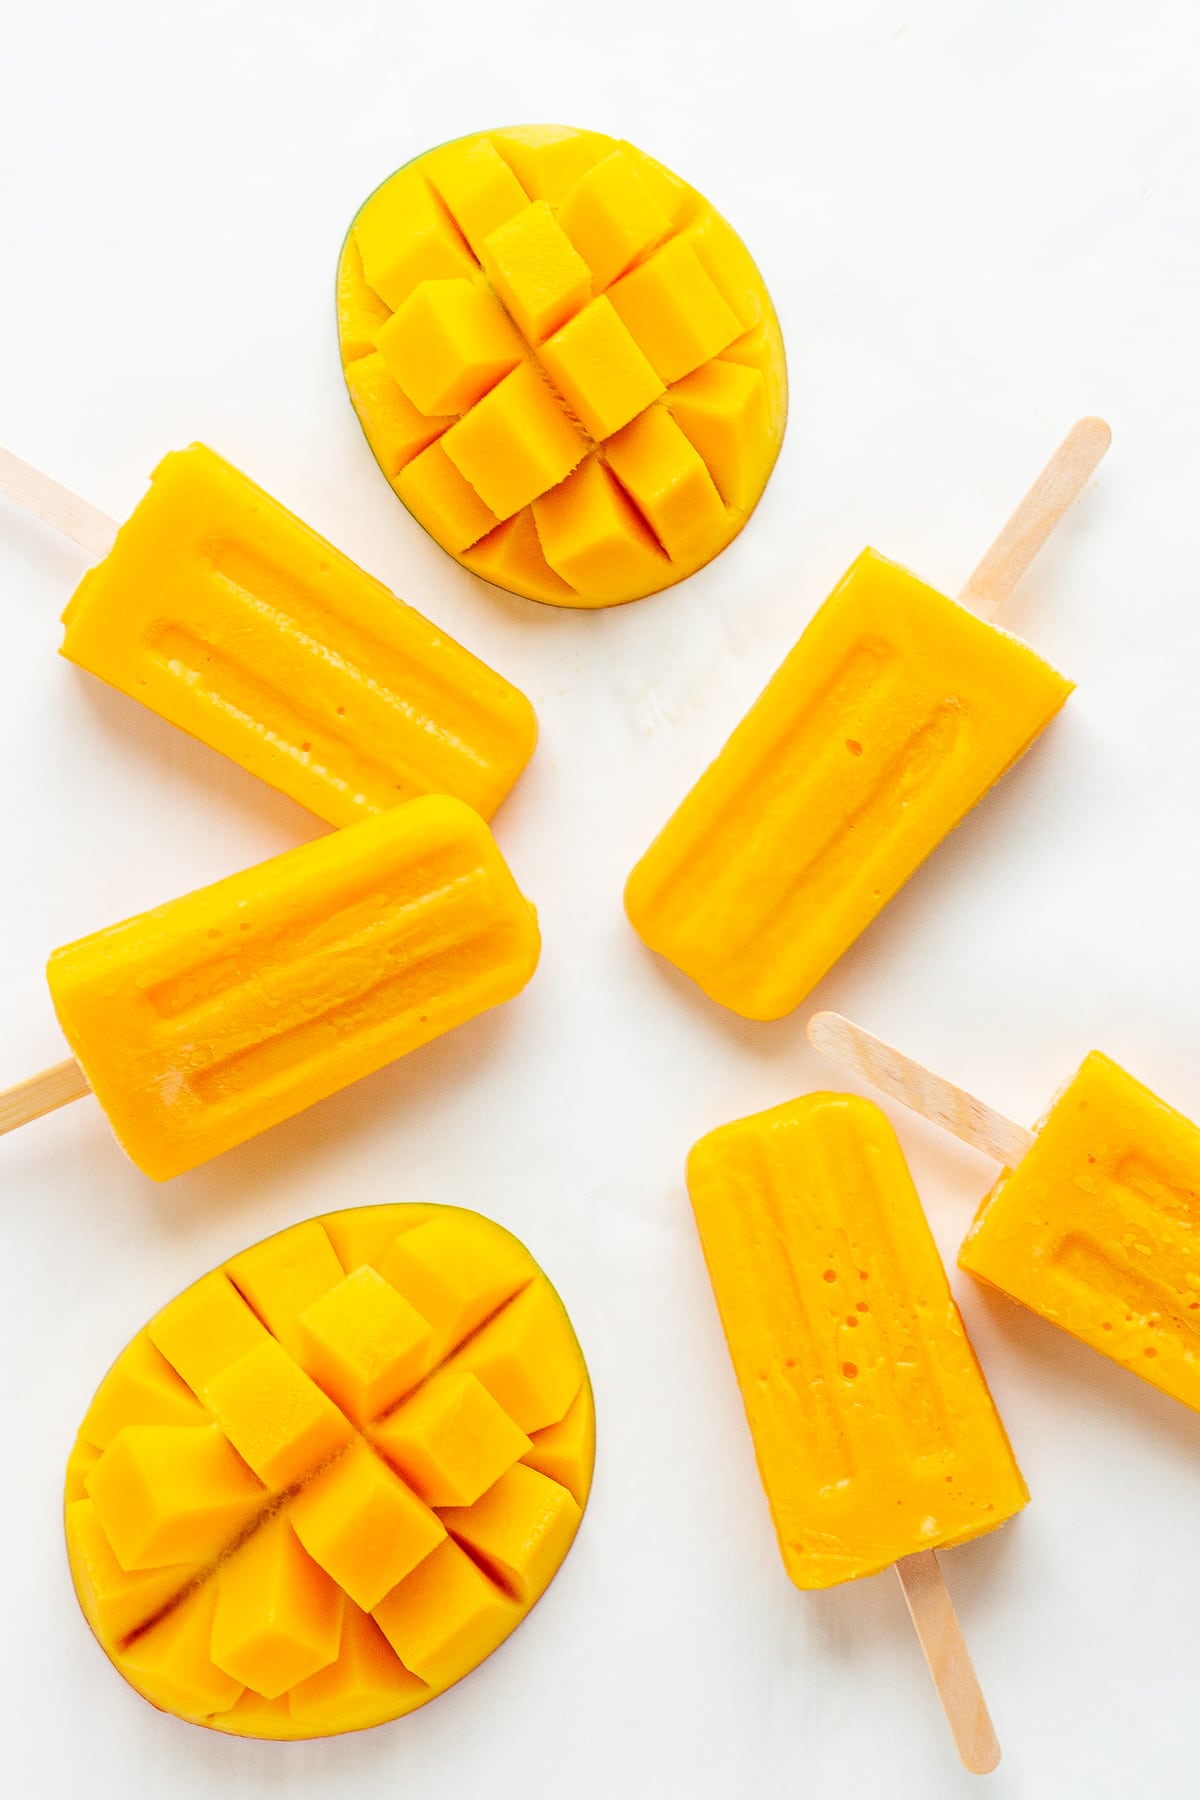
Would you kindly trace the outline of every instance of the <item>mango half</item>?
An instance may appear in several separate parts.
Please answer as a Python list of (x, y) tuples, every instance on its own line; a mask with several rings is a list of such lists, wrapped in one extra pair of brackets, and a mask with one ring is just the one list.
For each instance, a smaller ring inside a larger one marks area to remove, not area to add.
[(783, 438), (788, 392), (779, 322), (762, 278), (735, 230), (695, 190), (633, 145), (590, 131), (536, 124), (473, 134), (434, 149), (393, 174), (359, 209), (343, 247), (338, 276), (339, 344), (349, 393), (380, 468), (411, 513), (458, 561), (501, 588), (558, 606), (603, 607), (634, 600), (674, 584), (709, 561), (739, 532), (763, 491)]
[(451, 1207), (395, 1204), (358, 1208), (299, 1224), (248, 1249), (177, 1296), (125, 1347), (92, 1399), (68, 1464), (64, 1514), (71, 1575), (88, 1624), (119, 1672), (155, 1707), (233, 1735), (304, 1739), (372, 1726), (416, 1709), (461, 1678), (513, 1632), (549, 1584), (574, 1538), (590, 1491), (595, 1415), (584, 1360), (562, 1304), (526, 1248), (481, 1215)]

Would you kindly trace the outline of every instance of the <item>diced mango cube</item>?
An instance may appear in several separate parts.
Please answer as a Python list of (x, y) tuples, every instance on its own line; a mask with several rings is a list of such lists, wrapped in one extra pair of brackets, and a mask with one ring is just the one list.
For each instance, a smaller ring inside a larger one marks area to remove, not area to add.
[(229, 1734), (262, 1739), (289, 1739), (298, 1735), (292, 1720), (289, 1694), (285, 1693), (269, 1700), (249, 1689), (244, 1689), (232, 1707), (221, 1712), (220, 1717), (206, 1722), (218, 1725), (220, 1730)]
[[(765, 388), (768, 430), (776, 438), (782, 435), (787, 409), (787, 378), (784, 351), (777, 324), (772, 317), (737, 339), (721, 352), (720, 361), (755, 369), (761, 374)], [(760, 465), (762, 461), (762, 451), (760, 446)]]
[(339, 1283), (343, 1276), (341, 1265), (320, 1220), (309, 1220), (264, 1240), (227, 1263), (225, 1273), (275, 1338), (295, 1357), (303, 1340), (296, 1324), (300, 1314), (322, 1295)]
[(300, 1491), (287, 1514), (307, 1551), (356, 1603), (368, 1611), (444, 1539), (445, 1530), (434, 1512), (360, 1440)]
[(720, 214), (710, 209), (688, 226), (680, 236), (694, 251), (712, 281), (738, 318), (743, 332), (757, 327), (767, 315), (769, 304), (762, 278), (744, 242)]
[(530, 1602), (543, 1590), (552, 1572), (559, 1566), (576, 1532), (581, 1516), (580, 1508), (567, 1489), (527, 1465), (518, 1464), (505, 1473), (472, 1507), (443, 1509), (442, 1519), (450, 1535), (470, 1552), (521, 1603)]
[(675, 384), (668, 392), (666, 404), (677, 423), (703, 459), (726, 506), (744, 509), (751, 505), (761, 485), (761, 446), (767, 426), (766, 391), (763, 377), (759, 369), (716, 358)]
[(591, 1483), (595, 1451), (595, 1416), (589, 1384), (585, 1382), (563, 1418), (533, 1434), (530, 1451), (521, 1459), (524, 1464), (547, 1476), (569, 1490), (580, 1507), (585, 1504)]
[(410, 400), (389, 372), (382, 356), (376, 351), (346, 365), (345, 374), (347, 385), (371, 449), (385, 475), (394, 476), (416, 455), (439, 436), (453, 420), (449, 417), (426, 417)]
[(473, 405), (523, 358), (523, 341), (493, 294), (477, 282), (462, 279), (422, 282), (376, 334), (375, 344), (393, 377), (420, 412), (430, 416), (459, 414)]
[(692, 245), (676, 237), (608, 289), (611, 302), (663, 382), (675, 382), (731, 343), (742, 331), (741, 323), (700, 262)]
[(477, 574), (505, 590), (520, 592), (531, 598), (553, 604), (572, 604), (575, 598), (574, 590), (551, 569), (543, 554), (531, 508), (524, 508), (464, 553), (463, 561)]
[(620, 147), (671, 222), (673, 229), (680, 230), (694, 214), (706, 205), (699, 194), (677, 175), (637, 146), (622, 140)]
[(592, 272), (598, 292), (631, 267), (636, 260), (669, 234), (673, 223), (646, 182), (633, 157), (620, 146), (585, 172), (564, 198), (558, 210), (559, 221)]
[(343, 1592), (307, 1554), (285, 1516), (268, 1522), (227, 1560), (218, 1572), (210, 1651), (215, 1666), (266, 1699), (273, 1699), (334, 1661), (338, 1655), (343, 1611)]
[(525, 337), (535, 345), (556, 330), (591, 296), (592, 275), (544, 200), (536, 200), (491, 233), (482, 245), (481, 259), (490, 283)]
[(100, 1523), (93, 1500), (85, 1497), (66, 1505), (65, 1528), (72, 1577), (94, 1624), (103, 1637), (119, 1642), (147, 1622), (184, 1591), (200, 1569), (196, 1563), (180, 1563), (129, 1572), (123, 1570)]
[(128, 1572), (183, 1562), (201, 1562), (215, 1555), (256, 1517), (269, 1496), (218, 1431), (210, 1425), (199, 1426), (128, 1426), (119, 1431), (84, 1482), (100, 1524), (122, 1568)]
[(489, 509), (494, 523), (512, 515), (565, 477), (582, 459), (588, 447), (532, 365), (523, 362), (444, 435), (438, 445)]
[(373, 1443), (429, 1506), (471, 1505), (531, 1448), (530, 1441), (472, 1373), (453, 1369), (443, 1369), (433, 1375), (402, 1405), (375, 1425), (370, 1434)]
[(208, 1416), (194, 1394), (152, 1343), (144, 1331), (127, 1345), (115, 1362), (90, 1405), (80, 1428), (80, 1436), (102, 1450), (125, 1425), (206, 1425)]
[(462, 1346), (449, 1365), (454, 1370), (472, 1372), (520, 1429), (528, 1435), (562, 1418), (579, 1390), (584, 1376), (579, 1349), (561, 1302), (547, 1283), (538, 1281), (525, 1288)]
[(429, 181), (441, 197), (477, 256), (490, 233), (528, 205), (529, 198), (511, 169), (485, 135), (458, 139), (428, 156), (425, 166)]
[(268, 1338), (267, 1330), (221, 1270), (214, 1270), (177, 1296), (152, 1319), (146, 1329), (148, 1338), (194, 1392), (199, 1393), (212, 1377)]
[(428, 1323), (434, 1332), (433, 1359), (438, 1361), (533, 1278), (537, 1267), (518, 1241), (466, 1209), (441, 1208), (433, 1218), (396, 1238), (379, 1264), (379, 1272)]
[(561, 485), (534, 502), (534, 516), (543, 552), (551, 567), (579, 593), (588, 595), (591, 604), (602, 604), (619, 597), (652, 591), (668, 579), (669, 563), (643, 519), (607, 468), (593, 456)]
[(353, 236), (346, 239), (338, 271), (337, 294), (340, 338), (344, 363), (349, 363), (367, 356), (372, 350), (375, 333), (389, 316), (389, 308), (369, 286), (364, 275), (361, 254)]
[(155, 1705), (185, 1718), (200, 1720), (211, 1714), (233, 1708), (242, 1692), (242, 1681), (216, 1666), (209, 1651), (217, 1596), (214, 1582), (201, 1587), (143, 1632), (119, 1654), (119, 1666), (131, 1683)]
[(369, 286), (394, 311), (421, 281), (472, 275), (476, 265), (464, 238), (419, 171), (406, 167), (382, 185), (357, 215), (352, 230), (361, 256), (364, 275)]
[(383, 1203), (375, 1205), (350, 1208), (324, 1217), (322, 1221), (344, 1271), (349, 1274), (365, 1264), (379, 1269), (381, 1259), (400, 1232), (411, 1229), (437, 1213), (437, 1208), (431, 1205)]
[(525, 191), (533, 198), (556, 203), (591, 165), (606, 153), (611, 141), (597, 133), (556, 125), (526, 125), (494, 131), (489, 134), (492, 142), (517, 175)]
[(351, 1601), (345, 1603), (340, 1648), (337, 1660), (290, 1689), (290, 1715), (307, 1733), (334, 1732), (361, 1729), (402, 1715), (431, 1697), (429, 1686), (403, 1667), (375, 1622)]
[(694, 558), (720, 535), (724, 521), (724, 505), (704, 461), (666, 409), (654, 405), (612, 437), (605, 445), (604, 457), (669, 555), (681, 561)]
[(418, 522), (453, 553), (458, 554), (494, 528), (500, 521), (446, 454), (444, 439), (439, 439), (411, 461), (393, 480), (394, 489)]
[(287, 1488), (344, 1445), (354, 1433), (349, 1421), (275, 1340), (269, 1338), (218, 1375), (207, 1385), (203, 1398), (237, 1452), (264, 1483), (273, 1488)]
[(432, 1330), (422, 1315), (375, 1270), (365, 1265), (347, 1276), (303, 1314), (299, 1322), (302, 1365), (350, 1417), (361, 1425), (393, 1405), (427, 1371), (432, 1359)]
[(663, 384), (605, 295), (591, 302), (540, 347), (539, 358), (551, 379), (590, 435), (599, 442), (629, 422), (663, 392)]
[(102, 1453), (100, 1449), (79, 1436), (68, 1458), (64, 1488), (64, 1503), (69, 1504), (86, 1496), (86, 1480)]
[(514, 1600), (486, 1576), (457, 1544), (447, 1539), (373, 1610), (373, 1617), (404, 1666), (432, 1686), (446, 1687), (485, 1657), (516, 1623), (521, 1614)]

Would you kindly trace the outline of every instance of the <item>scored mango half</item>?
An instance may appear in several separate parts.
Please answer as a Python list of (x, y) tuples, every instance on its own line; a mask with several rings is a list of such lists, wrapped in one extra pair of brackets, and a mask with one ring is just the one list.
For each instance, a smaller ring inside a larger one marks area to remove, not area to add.
[(125, 1348), (93, 1396), (68, 1464), (65, 1500), (66, 1541), (75, 1589), (92, 1632), (128, 1682), (158, 1708), (231, 1734), (280, 1739), (316, 1737), (381, 1724), (421, 1706), (474, 1668), (521, 1622), (553, 1578), (577, 1531), (591, 1486), (595, 1416), (585, 1363), (561, 1301), (523, 1244), (479, 1214), (446, 1206), (394, 1204), (358, 1208), (299, 1224), (252, 1247), (177, 1295)]
[(572, 607), (614, 606), (659, 591), (701, 568), (737, 535), (762, 493), (782, 441), (788, 398), (780, 325), (760, 273), (734, 229), (696, 191), (635, 146), (595, 132), (538, 124), (474, 134), (434, 149), (393, 174), (359, 209), (344, 245), (338, 275), (339, 342), (347, 385), (370, 447), (396, 493), (419, 522), (460, 562), (495, 585), (543, 602)]

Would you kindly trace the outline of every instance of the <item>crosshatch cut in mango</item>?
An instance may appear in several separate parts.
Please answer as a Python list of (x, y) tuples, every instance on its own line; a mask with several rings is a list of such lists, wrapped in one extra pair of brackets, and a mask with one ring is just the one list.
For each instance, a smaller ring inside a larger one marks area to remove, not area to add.
[(739, 532), (760, 497), (781, 445), (787, 406), (786, 364), (778, 321), (761, 276), (740, 237), (700, 194), (635, 146), (595, 132), (535, 124), (475, 134), (428, 151), (386, 180), (359, 209), (342, 249), (337, 286), (340, 353), (351, 399), (383, 474), (420, 524), (462, 564), (501, 588), (559, 606), (602, 607), (637, 599), (673, 584), (708, 563)]
[(328, 1735), (386, 1722), (420, 1706), (474, 1668), (521, 1622), (553, 1578), (577, 1531), (591, 1482), (595, 1435), (591, 1389), (581, 1351), (559, 1298), (522, 1243), (481, 1215), (454, 1207), (399, 1204), (356, 1208), (295, 1225), (233, 1258), (176, 1297), (122, 1351), (89, 1405), (68, 1464), (65, 1498), (66, 1545), (78, 1599), (94, 1635), (127, 1682), (160, 1709), (230, 1734), (283, 1739)]

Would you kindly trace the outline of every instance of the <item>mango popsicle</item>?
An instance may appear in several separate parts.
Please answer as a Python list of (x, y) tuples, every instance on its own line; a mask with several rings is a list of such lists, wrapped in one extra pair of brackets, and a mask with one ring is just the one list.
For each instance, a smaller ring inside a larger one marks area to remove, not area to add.
[(1000, 1750), (934, 1550), (993, 1529), (1022, 1508), (1029, 1496), (965, 1332), (895, 1136), (877, 1106), (856, 1097), (819, 1092), (724, 1127), (701, 1139), (688, 1158), (688, 1184), (706, 1262), (742, 1397), (785, 1568), (798, 1588), (821, 1588), (894, 1566), (963, 1763), (976, 1774), (995, 1768)]
[[(645, 943), (689, 975), (710, 997), (747, 1018), (768, 1020), (792, 1011), (950, 830), (1023, 753), (1064, 703), (1072, 686), (1023, 644), (869, 549), (850, 567), (751, 710), (632, 871), (624, 893), (628, 918)], [(1102, 456), (1109, 434), (1100, 421), (1084, 421), (1070, 436), (968, 584), (966, 595), (983, 611), (993, 611)]]
[(1025, 1506), (1027, 1491), (959, 1315), (895, 1135), (879, 1108), (854, 1096), (818, 1093), (720, 1128), (697, 1143), (688, 1161), (689, 1192), (785, 1566), (798, 1588), (821, 1588), (876, 1572), (913, 1553), (961, 1542), (994, 1528)]
[(1101, 1053), (1094, 1050), (1051, 1105), (1026, 1156), (987, 1194), (959, 1253), (960, 1266), (1014, 1298), (1184, 1404), (1200, 1411), (1200, 1129)]
[(0, 457), (0, 485), (102, 556), (80, 584), (64, 613), (63, 655), (218, 750), (333, 825), (344, 825), (427, 792), (453, 793), (490, 818), (528, 761), (537, 738), (534, 711), (519, 691), (368, 575), (211, 450), (198, 444), (165, 456), (153, 473), (149, 490), (121, 529), (5, 452)]
[(1005, 1165), (1004, 1171), (981, 1205), (960, 1252), (959, 1265), (1189, 1407), (1200, 1409), (1200, 1129), (1099, 1051), (1091, 1051), (1032, 1134), (977, 1099), (836, 1014), (818, 1014), (808, 1025), (813, 1046)]
[(153, 1179), (166, 1180), (254, 1135), (519, 992), (536, 967), (540, 943), (533, 909), (520, 893), (485, 823), (461, 800), (432, 795), (378, 815), (53, 952), (46, 975), (59, 1022), (79, 1065), (65, 1064), (0, 1097), (0, 1131), (93, 1089), (129, 1157)]

